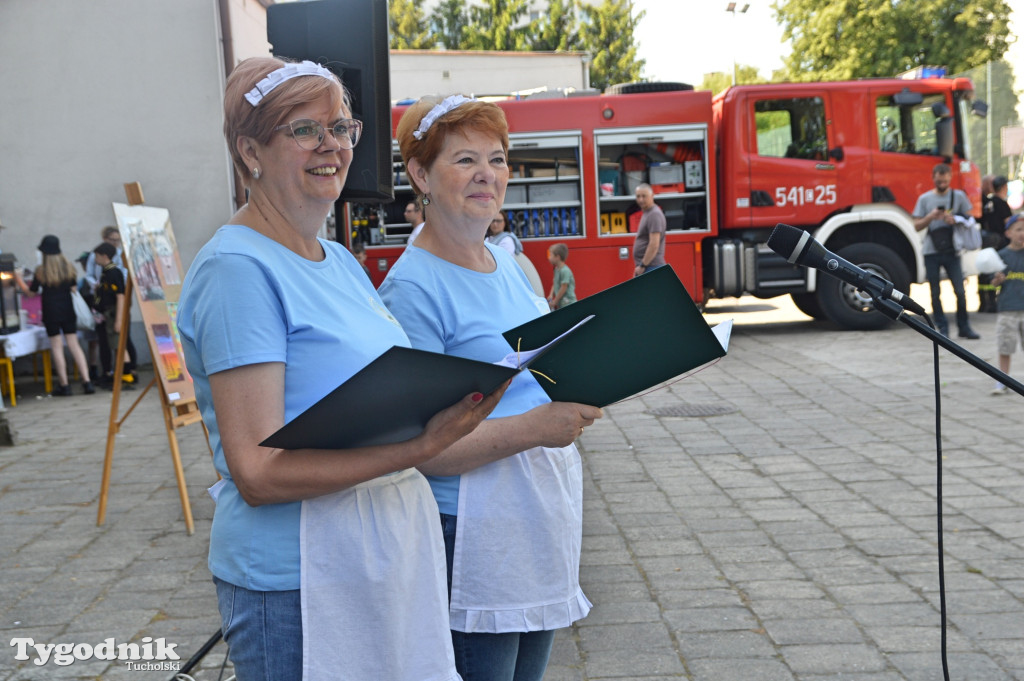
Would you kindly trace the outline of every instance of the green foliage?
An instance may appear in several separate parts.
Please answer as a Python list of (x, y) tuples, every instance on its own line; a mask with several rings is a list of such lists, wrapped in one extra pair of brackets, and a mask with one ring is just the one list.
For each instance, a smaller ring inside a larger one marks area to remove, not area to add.
[(632, 0), (604, 0), (599, 4), (588, 4), (575, 0), (550, 0), (543, 16), (535, 21), (525, 21), (529, 7), (529, 0), (485, 0), (471, 4), (465, 0), (440, 0), (426, 21), (423, 17), (423, 0), (391, 0), (389, 13), (392, 48), (503, 51), (571, 51), (588, 52), (591, 56), (590, 76), (592, 87), (602, 89), (612, 83), (638, 81), (645, 61), (637, 59), (637, 46), (634, 35), (635, 28), (646, 12), (633, 13)]
[[(713, 72), (705, 74), (703, 80), (700, 84), (697, 89), (704, 90), (709, 90), (716, 94), (723, 91), (732, 85), (733, 74), (725, 72)], [(751, 84), (768, 82), (761, 76), (759, 71), (756, 67), (747, 65), (737, 65), (736, 72), (737, 84)]]
[(777, 0), (772, 4), (776, 19), (784, 28), (783, 38), (792, 43), (792, 52), (786, 60), (785, 78), (797, 81), (836, 80), (867, 77), (891, 77), (903, 71), (926, 65), (945, 65), (952, 74), (1002, 57), (1008, 47), (1009, 33), (1008, 20), (1010, 9), (1006, 0), (912, 0)]
[(530, 48), (526, 29), (516, 27), (520, 20), (527, 12), (527, 0), (484, 0), (482, 6), (473, 5), (469, 7), (470, 21), (465, 34), (464, 49), (477, 50), (510, 51), (524, 51)]
[(592, 87), (602, 89), (612, 84), (639, 80), (645, 61), (637, 58), (637, 45), (634, 38), (634, 32), (638, 22), (646, 15), (644, 10), (633, 16), (632, 0), (604, 0), (600, 5), (581, 5), (582, 20), (580, 29), (581, 47), (592, 55), (590, 78)]
[(434, 41), (434, 46), (452, 50), (466, 49), (466, 38), (469, 25), (469, 15), (465, 0), (441, 0), (431, 14), (429, 19)]
[(425, 49), (431, 47), (435, 42), (430, 30), (428, 22), (424, 15), (423, 4), (424, 0), (390, 0), (388, 6), (390, 41), (390, 48), (395, 49)]
[[(1011, 176), (1009, 158), (1001, 156), (1001, 127), (1021, 125), (1017, 109), (1022, 94), (1013, 90), (1014, 74), (1011, 64), (1004, 60), (991, 63), (991, 70), (985, 66), (980, 66), (960, 74), (971, 79), (975, 88), (975, 98), (984, 100), (989, 106), (987, 120), (971, 116), (969, 120), (969, 137), (972, 160), (979, 166), (983, 175), (989, 174)], [(990, 148), (992, 161), (990, 166), (988, 160)]]
[(535, 51), (549, 52), (564, 51), (580, 51), (582, 46), (579, 32), (577, 16), (579, 11), (579, 0), (550, 0), (545, 16), (533, 23), (529, 32), (529, 49)]

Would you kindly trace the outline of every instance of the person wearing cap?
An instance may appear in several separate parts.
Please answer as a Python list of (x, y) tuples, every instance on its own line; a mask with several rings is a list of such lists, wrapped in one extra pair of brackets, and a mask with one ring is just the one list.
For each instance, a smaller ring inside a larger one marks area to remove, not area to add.
[(42, 264), (35, 270), (31, 285), (27, 287), (19, 274), (15, 272), (17, 284), (24, 294), (29, 296), (42, 295), (42, 319), (50, 344), (52, 360), (58, 377), (58, 386), (53, 389), (51, 395), (62, 397), (71, 395), (64, 351), (64, 339), (82, 378), (83, 394), (93, 394), (95, 390), (90, 380), (89, 367), (77, 336), (77, 319), (72, 300), (72, 291), (77, 291), (76, 281), (77, 277), (74, 265), (61, 253), (59, 238), (53, 235), (46, 235), (41, 241), (37, 249), (42, 253)]
[[(1007, 202), (1008, 182), (1006, 176), (993, 176), (991, 180), (991, 191), (985, 194), (981, 221), (982, 235), (982, 247), (999, 250), (1005, 247), (1008, 242), (1005, 232), (1006, 221), (1011, 217), (1012, 211)], [(998, 311), (997, 300), (998, 287), (993, 283), (993, 274), (978, 274), (979, 313), (994, 313)]]
[(183, 284), (176, 322), (219, 475), (208, 562), (215, 581), (223, 632), (238, 680), (319, 681), (378, 679), (456, 681), (457, 675), (448, 628), (443, 539), (429, 485), (416, 468), (474, 429), (494, 408), (503, 390), (486, 397), (474, 392), (431, 418), (421, 434), (399, 443), (340, 450), (263, 448), (260, 443), (393, 346), (410, 346), (406, 334), (382, 302), (354, 256), (341, 244), (316, 237), (344, 187), (362, 125), (352, 118), (350, 102), (337, 76), (318, 64), (265, 57), (243, 60), (228, 76), (224, 98), (224, 133), (236, 171), (249, 199), (196, 255)]

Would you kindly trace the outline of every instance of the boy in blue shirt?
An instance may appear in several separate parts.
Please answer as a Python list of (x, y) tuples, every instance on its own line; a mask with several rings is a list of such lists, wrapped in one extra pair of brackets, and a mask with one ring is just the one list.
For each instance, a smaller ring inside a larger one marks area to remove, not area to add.
[[(1024, 348), (1024, 214), (1017, 214), (1007, 221), (1005, 233), (1010, 243), (998, 252), (1007, 267), (1004, 271), (994, 274), (992, 284), (1001, 287), (997, 299), (997, 317), (996, 324), (997, 348), (999, 355), (999, 368), (1004, 373), (1009, 374), (1012, 354), (1016, 351), (1019, 342)], [(1005, 393), (1008, 389), (998, 381), (991, 394), (996, 395)]]

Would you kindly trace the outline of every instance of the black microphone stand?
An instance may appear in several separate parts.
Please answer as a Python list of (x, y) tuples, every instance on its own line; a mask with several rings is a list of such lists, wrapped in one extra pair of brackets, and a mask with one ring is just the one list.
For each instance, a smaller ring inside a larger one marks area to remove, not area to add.
[(926, 324), (918, 317), (906, 314), (904, 309), (896, 302), (876, 295), (872, 300), (874, 306), (879, 312), (896, 321), (900, 321), (977, 369), (993, 378), (1024, 397), (1024, 385), (959, 345), (946, 336)]
[(939, 582), (941, 657), (943, 676), (944, 681), (949, 681), (949, 673), (947, 655), (947, 613), (945, 589), (943, 522), (942, 507), (943, 501), (940, 398), (938, 391), (939, 382), (938, 353), (937, 347), (940, 346), (1024, 397), (1024, 385), (965, 349), (915, 316), (907, 315), (904, 309), (898, 303), (880, 296), (872, 296), (872, 303), (879, 312), (896, 321), (900, 321), (932, 341), (936, 349), (934, 353), (936, 392), (936, 482), (938, 577)]

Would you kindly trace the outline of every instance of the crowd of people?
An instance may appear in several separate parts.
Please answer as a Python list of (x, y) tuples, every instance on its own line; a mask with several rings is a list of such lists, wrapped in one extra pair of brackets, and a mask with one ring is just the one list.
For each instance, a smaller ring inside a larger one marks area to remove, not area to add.
[[(55, 397), (67, 397), (72, 395), (65, 352), (65, 345), (80, 376), (83, 394), (93, 394), (97, 385), (109, 389), (113, 384), (113, 356), (128, 302), (124, 296), (127, 271), (123, 266), (120, 236), (116, 226), (103, 227), (100, 244), (91, 251), (84, 252), (76, 259), (83, 271), (82, 276), (78, 274), (72, 261), (62, 253), (59, 236), (45, 235), (37, 246), (41, 257), (39, 266), (32, 271), (29, 281), (18, 271), (14, 272), (15, 284), (25, 297), (41, 297), (41, 321), (49, 341), (53, 365), (58, 382), (50, 394)], [(135, 372), (136, 349), (128, 336), (123, 375), (124, 389), (132, 389), (137, 376)], [(79, 296), (93, 316), (91, 329), (82, 332), (74, 303)], [(79, 332), (87, 344), (84, 349), (80, 343)]]

